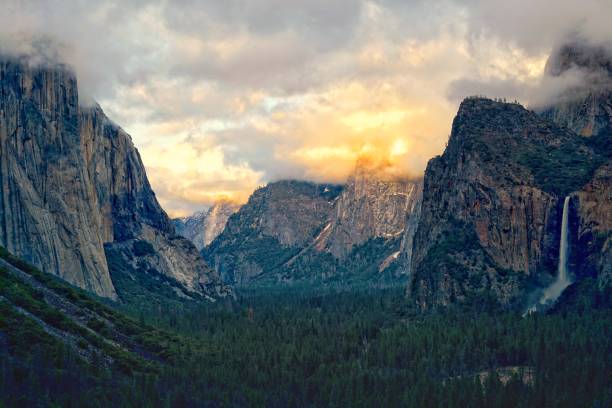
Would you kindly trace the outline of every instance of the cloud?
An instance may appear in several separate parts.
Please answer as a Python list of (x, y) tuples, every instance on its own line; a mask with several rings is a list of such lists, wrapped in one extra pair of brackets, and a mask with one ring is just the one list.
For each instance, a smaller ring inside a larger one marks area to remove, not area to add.
[(469, 37), (478, 38), (485, 36), (492, 36), (503, 42), (519, 47), (532, 55), (537, 55), (550, 52), (552, 48), (558, 46), (570, 36), (579, 33), (590, 41), (605, 42), (612, 41), (612, 30), (610, 29), (609, 18), (612, 6), (608, 0), (586, 0), (582, 1), (568, 0), (518, 0), (511, 2), (500, 0), (466, 0), (461, 2), (466, 9), (467, 23), (469, 27)]
[(534, 108), (539, 108), (550, 104), (572, 89), (576, 89), (590, 80), (584, 69), (571, 68), (558, 75), (551, 75), (545, 68), (549, 56), (567, 43), (578, 43), (588, 47), (595, 45), (607, 48), (612, 44), (612, 28), (607, 17), (612, 11), (612, 3), (599, 0), (576, 1), (564, 0), (544, 0), (536, 2), (524, 0), (509, 2), (498, 0), (467, 0), (461, 2), (466, 10), (467, 42), (469, 52), (477, 65), (472, 73), (452, 81), (447, 91), (448, 99), (454, 102), (463, 97), (475, 94), (515, 99)]
[(442, 152), (459, 98), (479, 93), (541, 105), (585, 79), (581, 70), (571, 69), (556, 78), (544, 75), (546, 60), (551, 51), (572, 35), (604, 43), (612, 38), (609, 22), (612, 7), (607, 0), (568, 1), (426, 0), (122, 0), (91, 1), (67, 0), (5, 0), (0, 18), (0, 53), (28, 53), (46, 61), (62, 60), (76, 69), (82, 94), (97, 99), (112, 118), (126, 128), (140, 150), (152, 184), (165, 209), (177, 216), (205, 207), (222, 196), (243, 201), (254, 188), (271, 180), (290, 178), (343, 182), (360, 156), (369, 155), (390, 163), (392, 173), (418, 177), (431, 157)]

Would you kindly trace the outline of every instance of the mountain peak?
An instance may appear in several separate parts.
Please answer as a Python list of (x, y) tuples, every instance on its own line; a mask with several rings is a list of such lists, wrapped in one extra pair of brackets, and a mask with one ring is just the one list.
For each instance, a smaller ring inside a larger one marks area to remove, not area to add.
[(549, 76), (559, 77), (571, 71), (577, 72), (580, 79), (580, 84), (565, 90), (557, 101), (540, 112), (542, 116), (560, 125), (568, 128), (579, 135), (589, 137), (593, 136), (610, 137), (612, 133), (612, 45), (594, 45), (576, 41), (562, 46), (553, 53), (547, 62), (546, 71)]
[(29, 58), (0, 58), (0, 124), (0, 177), (5, 185), (0, 194), (4, 217), (0, 217), (0, 244), (18, 256), (48, 272), (58, 275), (73, 284), (102, 296), (116, 299), (118, 294), (110, 274), (128, 271), (160, 274), (175, 280), (188, 292), (215, 295), (214, 291), (224, 289), (188, 241), (174, 236), (174, 229), (167, 215), (158, 202), (148, 180), (142, 160), (129, 135), (110, 120), (96, 104), (86, 107), (81, 106), (75, 73), (62, 64), (33, 63)]
[(545, 68), (547, 74), (553, 76), (560, 76), (573, 68), (588, 74), (595, 74), (599, 79), (605, 78), (609, 81), (612, 76), (612, 47), (609, 45), (588, 43), (584, 41), (576, 40), (564, 44), (556, 49), (550, 56)]
[(197, 212), (192, 215), (173, 220), (177, 233), (193, 242), (199, 251), (212, 242), (223, 230), (230, 216), (239, 210), (241, 205), (228, 199), (220, 199), (212, 206), (206, 210)]

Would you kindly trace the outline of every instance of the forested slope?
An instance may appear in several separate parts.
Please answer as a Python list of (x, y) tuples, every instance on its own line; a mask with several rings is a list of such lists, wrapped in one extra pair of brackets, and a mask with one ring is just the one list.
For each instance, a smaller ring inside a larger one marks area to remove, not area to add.
[(449, 309), (442, 313), (421, 314), (406, 304), (402, 285), (386, 289), (300, 286), (243, 291), (237, 300), (211, 304), (191, 300), (163, 302), (163, 297), (149, 304), (103, 304), (86, 293), (30, 266), (2, 251), (0, 262), (0, 406), (94, 406), (230, 407), (389, 406), (423, 407), (446, 406), (502, 407), (563, 406), (610, 406), (612, 400), (609, 380), (612, 375), (611, 333), (612, 321), (608, 308), (567, 308), (548, 315), (535, 314), (525, 318), (484, 306), (480, 309)]

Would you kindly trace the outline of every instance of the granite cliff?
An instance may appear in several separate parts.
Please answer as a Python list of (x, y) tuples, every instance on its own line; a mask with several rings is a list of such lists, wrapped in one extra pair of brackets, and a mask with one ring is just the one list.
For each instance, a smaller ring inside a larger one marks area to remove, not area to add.
[(212, 242), (224, 229), (229, 217), (240, 209), (240, 205), (227, 200), (221, 200), (205, 211), (198, 212), (190, 216), (174, 219), (173, 222), (177, 233), (193, 242), (197, 249), (201, 250)]
[[(405, 275), (400, 256), (403, 242), (413, 237), (415, 220), (410, 221), (410, 215), (420, 200), (421, 183), (387, 176), (383, 167), (361, 159), (344, 187), (293, 181), (287, 181), (272, 183), (256, 191), (242, 208), (230, 218), (225, 229), (203, 252), (210, 264), (214, 265), (225, 281), (246, 284), (253, 282), (291, 282), (300, 280), (310, 282), (341, 281), (395, 279)], [(414, 227), (406, 229), (408, 223)]]
[(202, 251), (206, 259), (214, 266), (225, 282), (243, 284), (258, 279), (281, 279), (284, 265), (310, 243), (320, 232), (331, 216), (333, 202), (339, 192), (339, 187), (331, 185), (321, 185), (298, 181), (278, 181), (256, 190), (238, 212), (230, 216), (223, 232)]
[(569, 195), (569, 271), (577, 285), (585, 279), (593, 279), (600, 290), (609, 284), (611, 258), (612, 180), (612, 108), (612, 60), (609, 48), (576, 42), (561, 46), (550, 58), (546, 67), (546, 76), (559, 77), (571, 71), (583, 79), (580, 84), (566, 90), (537, 113), (527, 110), (520, 105), (503, 103), (483, 98), (469, 98), (463, 101), (453, 122), (452, 132), (444, 154), (431, 160), (426, 168), (420, 221), (414, 241), (409, 294), (418, 307), (424, 310), (456, 303), (489, 304), (518, 309), (524, 308), (540, 290), (553, 281), (558, 263), (562, 205), (565, 197)]
[(116, 298), (117, 294), (111, 278), (107, 256), (113, 256), (113, 265), (130, 265), (134, 271), (160, 274), (179, 282), (185, 291), (208, 295), (216, 295), (226, 292), (214, 271), (207, 267), (192, 244), (183, 238), (176, 236), (172, 223), (157, 201), (149, 183), (140, 157), (129, 136), (119, 127), (109, 120), (99, 106), (82, 107), (79, 102), (77, 81), (72, 71), (64, 66), (31, 65), (27, 59), (4, 58), (0, 64), (0, 178), (2, 185), (0, 197), (0, 243), (10, 251), (48, 272), (58, 275), (69, 282), (105, 297)]
[[(517, 104), (508, 104), (481, 98), (468, 98), (460, 106), (447, 147), (443, 155), (431, 160), (426, 169), (420, 222), (414, 242), (412, 264), (413, 275), (408, 293), (422, 310), (457, 303), (494, 303), (505, 307), (522, 308), (533, 290), (552, 281), (558, 260), (559, 234), (562, 201), (568, 195), (579, 197), (583, 187), (601, 172), (608, 174), (603, 164), (610, 158), (597, 149), (591, 140), (577, 135), (567, 128), (560, 127)], [(572, 201), (572, 212), (577, 205)]]
[(574, 239), (573, 251), (570, 258), (571, 266), (578, 278), (595, 278), (599, 287), (611, 284), (612, 270), (612, 107), (612, 51), (609, 45), (592, 44), (576, 41), (559, 48), (550, 58), (546, 67), (547, 75), (560, 76), (571, 70), (578, 71), (584, 79), (581, 84), (564, 92), (559, 101), (553, 103), (541, 112), (542, 116), (559, 124), (582, 136), (589, 138), (590, 143), (604, 159), (605, 163), (595, 171), (592, 179), (573, 196), (572, 203), (575, 210), (572, 227)]
[(372, 238), (379, 238), (399, 240), (403, 236), (408, 219), (407, 215), (420, 191), (420, 183), (387, 175), (384, 166), (361, 159), (357, 164), (355, 170), (349, 177), (345, 187), (335, 203), (331, 221), (325, 234), (317, 245), (320, 249), (330, 252), (337, 258), (343, 259), (349, 255), (354, 247), (363, 243)]

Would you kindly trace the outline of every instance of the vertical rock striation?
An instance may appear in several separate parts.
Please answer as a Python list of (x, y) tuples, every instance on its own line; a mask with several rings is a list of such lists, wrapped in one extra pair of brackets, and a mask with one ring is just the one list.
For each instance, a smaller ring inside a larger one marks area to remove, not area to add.
[(99, 106), (83, 107), (79, 105), (77, 84), (74, 74), (66, 67), (30, 66), (26, 60), (4, 59), (0, 64), (0, 179), (2, 183), (0, 229), (0, 242), (11, 251), (47, 271), (58, 275), (72, 283), (102, 296), (113, 298), (117, 296), (109, 272), (106, 256), (110, 251), (138, 270), (158, 273), (179, 281), (187, 290), (203, 294), (219, 294), (225, 292), (216, 274), (206, 266), (193, 245), (182, 237), (176, 236), (172, 223), (157, 201), (149, 183), (140, 157), (129, 136), (119, 127), (109, 120)]
[(190, 216), (173, 220), (177, 233), (193, 242), (197, 249), (201, 250), (212, 242), (224, 229), (229, 217), (240, 209), (241, 205), (228, 201), (223, 200), (216, 203), (206, 211), (199, 212)]
[(89, 180), (89, 174), (80, 142), (80, 112), (76, 80), (72, 72), (63, 66), (53, 69), (29, 66), (27, 62), (7, 59), (0, 62), (0, 180), (2, 187), (0, 197), (0, 243), (10, 251), (47, 271), (58, 275), (69, 282), (103, 296), (115, 298), (116, 294), (108, 272), (103, 246), (102, 218), (98, 211), (95, 191)]
[(373, 238), (395, 239), (399, 241), (404, 233), (408, 219), (407, 215), (420, 193), (420, 183), (405, 179), (400, 179), (386, 175), (383, 167), (362, 159), (357, 164), (355, 171), (351, 174), (343, 191), (334, 205), (334, 210), (329, 228), (319, 247), (333, 254), (336, 258), (343, 259), (347, 257), (355, 247)]
[(564, 197), (587, 183), (603, 159), (583, 138), (546, 120), (516, 104), (507, 104), (481, 98), (467, 98), (461, 105), (453, 124), (451, 137), (443, 155), (431, 160), (426, 169), (420, 223), (414, 242), (412, 268), (414, 272), (409, 291), (417, 305), (423, 309), (459, 302), (475, 303), (489, 301), (508, 307), (520, 305), (531, 284), (550, 281), (554, 275), (557, 263), (560, 221), (560, 203)]

